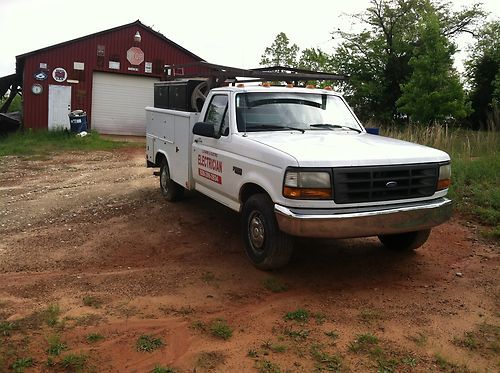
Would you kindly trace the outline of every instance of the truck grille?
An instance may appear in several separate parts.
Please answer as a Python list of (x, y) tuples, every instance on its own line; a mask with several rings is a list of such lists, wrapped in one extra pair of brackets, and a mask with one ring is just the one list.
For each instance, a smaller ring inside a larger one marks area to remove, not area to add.
[(382, 166), (337, 168), (333, 169), (334, 191), (334, 201), (339, 204), (346, 203), (371, 202), (424, 197), (433, 195), (436, 189), (439, 167), (437, 164), (425, 164), (427, 165)]

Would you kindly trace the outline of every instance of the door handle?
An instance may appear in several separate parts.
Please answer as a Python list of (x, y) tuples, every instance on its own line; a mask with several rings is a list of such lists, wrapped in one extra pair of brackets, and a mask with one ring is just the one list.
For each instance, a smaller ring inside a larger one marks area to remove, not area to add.
[(193, 141), (196, 143), (202, 143), (202, 139), (201, 138), (197, 138)]

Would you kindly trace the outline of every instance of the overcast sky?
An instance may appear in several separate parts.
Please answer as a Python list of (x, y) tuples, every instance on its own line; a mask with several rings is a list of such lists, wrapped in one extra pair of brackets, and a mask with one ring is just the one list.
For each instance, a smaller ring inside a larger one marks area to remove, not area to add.
[[(15, 72), (15, 56), (62, 42), (138, 20), (209, 62), (244, 68), (258, 67), (261, 56), (266, 46), (270, 46), (278, 32), (285, 32), (291, 41), (303, 48), (318, 47), (331, 52), (334, 45), (330, 35), (331, 31), (339, 27), (345, 29), (349, 27), (349, 18), (343, 15), (359, 12), (369, 7), (369, 0), (336, 1), (332, 0), (249, 0), (245, 1), (231, 0), (142, 0), (136, 1), (94, 0), (0, 0), (0, 26), (5, 39), (1, 41), (0, 58), (0, 77)], [(483, 0), (484, 8), (495, 17), (500, 17), (500, 0)], [(453, 0), (457, 10), (464, 4), (472, 4), (475, 0)], [(468, 41), (466, 38), (459, 43), (463, 50)]]

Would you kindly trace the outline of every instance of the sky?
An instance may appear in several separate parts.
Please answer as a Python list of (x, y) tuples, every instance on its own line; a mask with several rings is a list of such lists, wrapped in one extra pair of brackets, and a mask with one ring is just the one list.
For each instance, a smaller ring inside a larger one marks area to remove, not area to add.
[[(285, 32), (291, 41), (301, 48), (318, 47), (328, 52), (333, 52), (334, 44), (330, 33), (337, 28), (348, 30), (351, 24), (348, 14), (361, 12), (369, 6), (369, 0), (351, 0), (347, 1), (329, 0), (252, 0), (248, 1), (228, 0), (141, 0), (137, 1), (95, 0), (0, 0), (0, 27), (4, 38), (0, 45), (0, 77), (15, 73), (15, 56), (97, 32), (132, 22), (138, 19), (144, 24), (161, 33), (171, 40), (211, 63), (244, 68), (257, 67), (266, 46), (270, 46), (279, 32)], [(482, 0), (485, 10), (492, 13), (491, 17), (500, 17), (500, 0)], [(464, 37), (459, 40), (458, 69), (462, 68), (460, 62), (465, 56), (466, 45), (471, 42), (471, 38)], [(453, 0), (455, 10), (473, 3), (477, 0)]]

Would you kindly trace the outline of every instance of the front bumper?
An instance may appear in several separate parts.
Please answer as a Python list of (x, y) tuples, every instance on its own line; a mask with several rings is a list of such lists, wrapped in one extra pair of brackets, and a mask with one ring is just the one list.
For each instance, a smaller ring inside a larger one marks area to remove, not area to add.
[(283, 232), (296, 236), (334, 238), (349, 238), (401, 233), (416, 231), (432, 228), (448, 220), (452, 214), (452, 201), (445, 198), (440, 198), (435, 200), (386, 206), (377, 206), (365, 208), (323, 209), (309, 209), (289, 208), (275, 204), (275, 214), (280, 228)]

